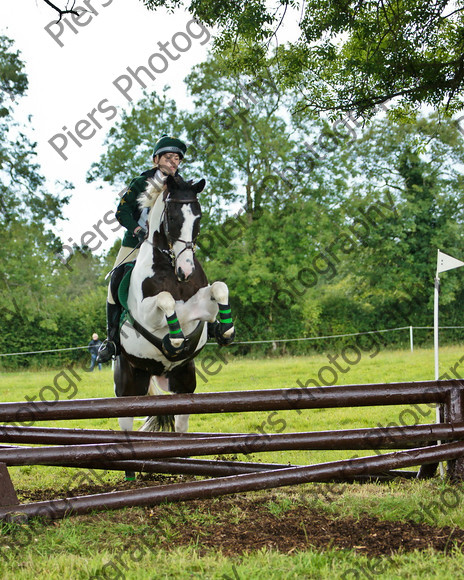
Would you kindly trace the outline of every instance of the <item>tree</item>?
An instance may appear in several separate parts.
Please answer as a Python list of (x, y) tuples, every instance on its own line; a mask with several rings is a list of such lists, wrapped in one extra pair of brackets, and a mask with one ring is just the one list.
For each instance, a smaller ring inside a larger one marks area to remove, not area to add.
[[(63, 205), (70, 199), (59, 194), (51, 193), (45, 185), (45, 179), (39, 172), (39, 165), (35, 162), (36, 150), (36, 143), (31, 143), (22, 130), (14, 120), (14, 102), (27, 91), (27, 75), (23, 72), (24, 66), (18, 52), (12, 52), (13, 41), (5, 36), (0, 36), (0, 96), (0, 226), (5, 229), (12, 220), (23, 219), (28, 223), (54, 225), (61, 215)], [(70, 184), (65, 184), (64, 189), (69, 188)]]
[[(6, 282), (14, 276), (15, 271), (23, 270), (30, 263), (30, 276), (33, 280), (37, 265), (33, 266), (33, 259), (40, 264), (45, 260), (38, 258), (42, 251), (49, 255), (60, 248), (59, 241), (50, 229), (62, 216), (62, 208), (69, 198), (60, 194), (51, 192), (34, 159), (36, 154), (36, 143), (31, 143), (23, 131), (14, 120), (14, 103), (27, 91), (27, 79), (19, 53), (12, 50), (13, 42), (5, 36), (0, 36), (0, 83), (2, 90), (0, 98), (0, 230), (2, 259), (0, 269), (0, 278)], [(16, 262), (14, 257), (18, 252), (19, 247), (21, 250)], [(67, 183), (64, 188), (71, 187)]]
[[(76, 1), (74, 0), (73, 0), (71, 8), (65, 7), (66, 8), (61, 8), (54, 3), (49, 0), (43, 0), (44, 2), (54, 10), (57, 11), (59, 16), (59, 20), (61, 20), (62, 16), (69, 13), (74, 15), (79, 16), (79, 14), (75, 8)], [(67, 1), (66, 6), (68, 3)]]
[[(353, 111), (367, 117), (375, 105), (393, 99), (405, 109), (418, 107), (425, 104), (453, 113), (461, 108), (464, 83), (464, 6), (462, 1), (432, 0), (425, 2), (421, 0), (368, 2), (363, 0), (281, 0), (274, 2), (262, 0), (212, 2), (208, 0), (142, 0), (148, 9), (163, 6), (173, 10), (182, 6), (207, 25), (219, 29), (215, 45), (220, 51), (234, 49), (229, 65), (252, 73), (266, 66), (268, 57), (278, 65), (280, 87), (298, 87), (302, 95), (298, 108), (329, 112), (337, 116), (341, 112)], [(298, 39), (278, 47), (275, 56), (269, 55), (269, 47), (282, 22), (298, 25)]]
[(291, 171), (293, 164), (292, 153), (295, 149), (295, 143), (290, 134), (284, 117), (285, 101), (274, 82), (275, 71), (266, 70), (256, 77), (230, 72), (223, 58), (210, 58), (205, 62), (196, 66), (185, 81), (193, 100), (194, 111), (183, 113), (183, 121), (193, 145), (195, 164), (209, 176), (209, 189), (214, 194), (216, 216), (220, 215), (219, 209), (225, 204), (238, 203), (250, 221), (254, 214), (265, 207), (276, 206), (289, 195)]
[[(27, 91), (27, 78), (19, 53), (13, 50), (13, 42), (5, 36), (0, 36), (0, 154), (0, 321), (4, 341), (3, 352), (20, 347), (27, 349), (27, 341), (36, 333), (54, 327), (51, 322), (53, 309), (51, 305), (57, 293), (56, 282), (56, 254), (62, 245), (52, 229), (62, 217), (62, 208), (69, 198), (61, 193), (55, 193), (42, 175), (35, 159), (36, 144), (30, 142), (23, 130), (15, 121), (15, 102)], [(57, 301), (65, 301), (62, 295)]]
[[(384, 328), (411, 325), (431, 325), (433, 309), (433, 279), (436, 267), (437, 247), (452, 255), (464, 256), (464, 240), (462, 234), (464, 219), (464, 175), (462, 169), (464, 146), (457, 126), (453, 122), (440, 120), (436, 116), (426, 117), (418, 116), (414, 123), (396, 125), (386, 120), (376, 121), (347, 153), (345, 162), (350, 168), (351, 180), (342, 209), (346, 216), (342, 229), (356, 240), (357, 251), (347, 255), (338, 269), (344, 281), (339, 287), (339, 293), (353, 306), (353, 311), (367, 331), (377, 326), (381, 322)], [(442, 286), (441, 301), (450, 306), (446, 313), (452, 318), (461, 308), (458, 298), (461, 292), (458, 277), (450, 278)], [(325, 316), (332, 318), (331, 311), (325, 310)]]
[(317, 195), (316, 176), (311, 182), (301, 178), (301, 174), (313, 172), (315, 158), (304, 154), (303, 135), (320, 130), (321, 124), (306, 120), (297, 122), (293, 130), (286, 124), (292, 99), (281, 94), (274, 82), (275, 69), (264, 70), (258, 77), (231, 72), (223, 58), (210, 58), (205, 62), (196, 66), (185, 81), (192, 100), (193, 110), (180, 111), (167, 95), (147, 94), (109, 131), (105, 141), (106, 151), (99, 162), (93, 164), (88, 174), (88, 181), (102, 179), (122, 187), (148, 163), (154, 136), (162, 133), (177, 134), (188, 142), (188, 150), (182, 173), (190, 177), (207, 176), (207, 188), (201, 197), (205, 223), (224, 219), (233, 203), (237, 212), (245, 213), (249, 220), (264, 207), (277, 207), (291, 195), (295, 196), (305, 191), (305, 195)]
[(87, 182), (102, 180), (122, 189), (132, 178), (151, 166), (152, 162), (151, 153), (156, 140), (164, 133), (168, 134), (185, 135), (184, 129), (180, 122), (179, 115), (175, 101), (168, 98), (165, 93), (160, 95), (156, 93), (150, 94), (145, 93), (144, 97), (127, 112), (123, 111), (119, 122), (109, 130), (104, 142), (105, 151), (98, 162), (93, 163), (87, 175)]
[(336, 184), (343, 170), (331, 171), (320, 147), (316, 156), (308, 152), (312, 141), (327, 132), (328, 124), (299, 119), (290, 127), (288, 120), (292, 97), (281, 94), (273, 81), (275, 70), (269, 69), (257, 78), (230, 72), (221, 58), (211, 58), (196, 67), (186, 79), (193, 110), (181, 111), (166, 96), (146, 95), (107, 133), (105, 154), (92, 167), (87, 178), (127, 184), (129, 177), (140, 172), (152, 147), (153, 134), (159, 134), (168, 127), (186, 140), (188, 147), (186, 159), (181, 171), (188, 178), (205, 175), (208, 187), (200, 194), (203, 213), (198, 254), (211, 280), (218, 278), (229, 283), (233, 295), (232, 304), (238, 316), (242, 338), (260, 338), (264, 334), (297, 335), (309, 327), (300, 314), (305, 311), (314, 324), (317, 310), (304, 297), (277, 305), (275, 298), (280, 289), (286, 288), (288, 277), (296, 276), (315, 251), (318, 242), (332, 225), (325, 219), (326, 207), (339, 204), (340, 187)]

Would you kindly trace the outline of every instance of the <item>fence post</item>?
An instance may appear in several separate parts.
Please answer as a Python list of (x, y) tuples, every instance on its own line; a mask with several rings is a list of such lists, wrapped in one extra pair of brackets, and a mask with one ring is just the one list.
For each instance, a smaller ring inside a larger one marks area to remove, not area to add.
[(5, 463), (0, 463), (0, 506), (9, 506), (20, 505), (12, 482), (7, 468)]
[(414, 349), (413, 342), (413, 326), (411, 326), (409, 327), (410, 331), (410, 349), (412, 353)]
[[(464, 382), (450, 390), (445, 405), (445, 421), (452, 423), (463, 421), (464, 417)], [(459, 457), (458, 459), (447, 461), (447, 471), (450, 479), (455, 482), (464, 482), (464, 457)]]

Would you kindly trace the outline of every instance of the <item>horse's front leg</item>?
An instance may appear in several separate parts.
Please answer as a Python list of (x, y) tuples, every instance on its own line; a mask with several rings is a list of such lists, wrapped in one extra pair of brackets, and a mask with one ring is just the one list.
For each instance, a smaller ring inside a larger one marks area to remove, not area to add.
[(209, 325), (209, 333), (213, 339), (214, 337), (220, 346), (226, 346), (232, 343), (235, 337), (235, 330), (232, 318), (230, 305), (229, 304), (229, 293), (227, 285), (223, 282), (217, 281), (211, 285), (211, 298), (217, 302), (218, 310), (218, 315), (219, 321), (216, 321)]
[(175, 308), (175, 300), (169, 292), (163, 291), (156, 296), (156, 306), (164, 315), (168, 328), (168, 334), (163, 339), (163, 346), (169, 354), (174, 354), (182, 350), (185, 338), (178, 319)]

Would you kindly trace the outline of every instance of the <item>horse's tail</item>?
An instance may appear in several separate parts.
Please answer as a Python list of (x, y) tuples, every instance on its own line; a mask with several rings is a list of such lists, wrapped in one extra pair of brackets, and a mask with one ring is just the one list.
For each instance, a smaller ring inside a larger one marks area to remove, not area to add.
[(139, 430), (142, 431), (148, 431), (152, 432), (163, 431), (175, 431), (175, 420), (174, 415), (163, 415), (159, 416), (153, 416), (147, 417), (144, 423)]
[[(163, 415), (159, 416), (148, 416), (139, 430), (147, 432), (170, 431), (175, 432), (175, 419), (174, 415)], [(164, 394), (163, 390), (161, 389), (156, 380), (153, 376), (149, 382), (148, 395), (160, 395)]]

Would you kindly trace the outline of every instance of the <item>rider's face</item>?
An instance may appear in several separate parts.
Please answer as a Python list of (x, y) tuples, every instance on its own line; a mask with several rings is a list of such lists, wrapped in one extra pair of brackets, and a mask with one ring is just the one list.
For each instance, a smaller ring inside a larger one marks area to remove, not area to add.
[(181, 161), (181, 157), (177, 153), (169, 152), (163, 154), (160, 156), (155, 156), (154, 160), (156, 164), (158, 164), (160, 168), (163, 172), (171, 175), (175, 174)]

